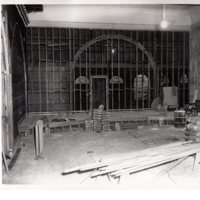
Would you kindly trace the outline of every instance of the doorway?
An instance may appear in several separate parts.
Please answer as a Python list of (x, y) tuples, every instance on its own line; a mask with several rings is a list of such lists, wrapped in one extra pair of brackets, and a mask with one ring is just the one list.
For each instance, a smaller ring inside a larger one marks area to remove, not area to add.
[(104, 105), (104, 109), (107, 110), (108, 108), (108, 80), (107, 76), (91, 76), (90, 83), (90, 95), (91, 93), (90, 100), (90, 109), (96, 109), (102, 104)]

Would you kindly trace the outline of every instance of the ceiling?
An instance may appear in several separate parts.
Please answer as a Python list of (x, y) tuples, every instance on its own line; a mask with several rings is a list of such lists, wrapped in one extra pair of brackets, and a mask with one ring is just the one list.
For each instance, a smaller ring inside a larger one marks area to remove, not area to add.
[[(33, 12), (28, 14), (30, 22), (29, 26), (62, 27), (94, 28), (121, 29), (149, 29), (147, 30), (156, 29), (160, 29), (159, 25), (162, 19), (163, 13), (163, 6), (160, 4), (106, 4), (103, 5), (101, 4), (96, 5), (92, 4), (57, 4), (52, 5), (44, 4), (42, 12)], [(195, 26), (195, 25), (200, 23), (200, 5), (178, 4), (171, 5), (167, 4), (169, 5), (165, 5), (165, 15), (170, 24), (168, 28), (170, 30), (190, 30), (191, 26)]]

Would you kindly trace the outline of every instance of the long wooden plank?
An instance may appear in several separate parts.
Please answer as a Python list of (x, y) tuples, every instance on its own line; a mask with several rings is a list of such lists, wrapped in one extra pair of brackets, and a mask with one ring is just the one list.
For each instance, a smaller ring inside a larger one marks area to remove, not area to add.
[[(129, 169), (133, 169), (134, 167), (137, 169), (141, 167), (142, 168), (144, 166), (162, 161), (164, 162), (172, 157), (172, 161), (173, 160), (173, 156), (179, 157), (179, 155), (182, 155), (181, 153), (184, 153), (194, 149), (192, 148), (194, 147), (186, 149), (182, 149), (176, 152), (173, 148), (172, 151), (162, 154), (159, 154), (157, 151), (157, 155), (151, 155), (143, 156), (132, 159), (125, 162), (121, 162), (117, 164), (111, 165), (107, 166), (109, 167), (101, 168), (102, 171), (93, 174), (93, 177), (117, 171), (116, 173), (119, 171), (125, 171)], [(200, 152), (200, 149), (199, 150)], [(180, 156), (181, 157), (183, 156)]]
[(134, 152), (127, 154), (118, 154), (110, 155), (111, 158), (105, 159), (101, 162), (99, 162), (88, 164), (81, 166), (76, 167), (64, 170), (63, 173), (69, 173), (73, 171), (85, 171), (93, 169), (102, 167), (107, 166), (110, 164), (118, 162), (122, 162), (124, 160), (137, 157), (138, 156), (145, 156), (148, 154), (152, 153), (152, 151), (156, 151), (156, 149), (159, 153), (161, 150), (165, 151), (166, 149), (175, 147), (179, 145), (181, 145), (183, 146), (191, 143), (191, 141), (186, 141), (188, 142), (178, 142), (170, 144), (164, 145), (162, 145), (158, 147), (150, 148), (140, 151)]
[(191, 149), (190, 151), (182, 152), (179, 154), (171, 156), (170, 157), (166, 159), (162, 159), (155, 162), (156, 161), (148, 163), (142, 166), (138, 166), (124, 170), (117, 172), (112, 174), (113, 176), (118, 177), (128, 173), (132, 173), (143, 170), (149, 168), (157, 166), (161, 164), (163, 164), (171, 161), (174, 160), (187, 156), (195, 154), (198, 152), (200, 152), (200, 147), (197, 149)]

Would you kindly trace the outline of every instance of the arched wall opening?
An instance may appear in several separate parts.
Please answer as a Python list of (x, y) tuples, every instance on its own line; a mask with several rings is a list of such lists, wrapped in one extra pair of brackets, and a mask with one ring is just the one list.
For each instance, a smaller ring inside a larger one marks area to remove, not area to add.
[(101, 104), (103, 104), (107, 110), (136, 109), (147, 109), (151, 108), (151, 103), (158, 93), (157, 88), (155, 83), (156, 79), (156, 68), (153, 57), (151, 55), (144, 47), (141, 43), (123, 35), (113, 35), (103, 35), (87, 42), (77, 51), (73, 59), (70, 72), (71, 82), (70, 80), (71, 86), (70, 101), (72, 106), (71, 110), (89, 110), (97, 107)]

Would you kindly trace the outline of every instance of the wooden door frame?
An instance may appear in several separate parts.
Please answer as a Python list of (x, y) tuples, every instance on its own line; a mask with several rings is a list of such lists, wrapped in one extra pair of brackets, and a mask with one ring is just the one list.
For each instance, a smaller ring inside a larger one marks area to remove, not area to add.
[(93, 93), (92, 88), (93, 84), (92, 83), (92, 79), (99, 78), (105, 78), (106, 80), (106, 110), (110, 109), (109, 108), (109, 89), (108, 80), (108, 76), (104, 75), (94, 75), (90, 77), (90, 109), (92, 112), (93, 108)]

